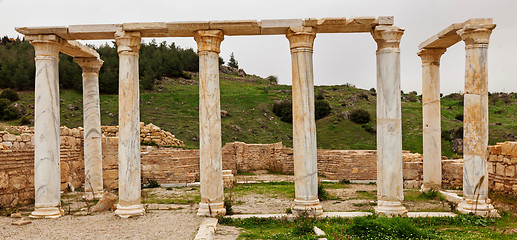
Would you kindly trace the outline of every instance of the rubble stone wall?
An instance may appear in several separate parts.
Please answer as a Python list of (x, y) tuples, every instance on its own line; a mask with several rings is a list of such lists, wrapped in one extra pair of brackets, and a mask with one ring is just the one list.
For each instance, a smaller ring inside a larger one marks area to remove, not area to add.
[(489, 188), (495, 191), (517, 196), (517, 142), (505, 142), (503, 143), (498, 143), (494, 146), (489, 146), (489, 159), (488, 163), (489, 183)]

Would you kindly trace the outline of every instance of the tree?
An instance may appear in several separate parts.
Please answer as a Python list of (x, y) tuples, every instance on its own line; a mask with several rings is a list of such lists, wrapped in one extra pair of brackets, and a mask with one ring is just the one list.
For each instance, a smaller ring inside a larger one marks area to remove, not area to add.
[(228, 66), (233, 68), (237, 68), (237, 69), (239, 68), (237, 60), (235, 60), (233, 51), (230, 56), (230, 58), (228, 62)]

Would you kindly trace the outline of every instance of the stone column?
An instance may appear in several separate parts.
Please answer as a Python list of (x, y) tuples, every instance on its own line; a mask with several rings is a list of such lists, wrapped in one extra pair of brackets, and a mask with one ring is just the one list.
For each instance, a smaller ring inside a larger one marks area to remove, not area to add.
[(103, 63), (102, 60), (95, 58), (75, 58), (74, 60), (81, 66), (83, 73), (82, 72), (83, 84), (83, 112), (84, 132), (84, 155), (85, 177), (85, 199), (101, 198), (103, 192), (102, 161), (101, 130), (100, 105), (99, 94), (99, 71)]
[(31, 213), (31, 217), (36, 218), (57, 218), (64, 215), (60, 205), (60, 186), (61, 182), (60, 175), (60, 114), (58, 64), (59, 58), (60, 38), (54, 35), (25, 36), (35, 48), (35, 65), (36, 69), (35, 84), (35, 118), (34, 141), (35, 153), (34, 176), (35, 202), (35, 210)]
[(393, 26), (378, 26), (372, 31), (372, 35), (378, 45), (377, 53), (377, 117), (377, 190), (378, 204), (375, 209), (378, 214), (389, 216), (406, 215), (407, 209), (402, 205), (403, 195), (402, 148), (400, 82), (400, 52), (399, 45), (404, 29)]
[(312, 216), (321, 215), (323, 211), (318, 198), (317, 154), (316, 133), (314, 106), (313, 60), (313, 43), (316, 36), (316, 31), (311, 27), (289, 28), (286, 36), (289, 41), (292, 61), (292, 94), (293, 116), (293, 141), (295, 188), (295, 197), (293, 209), (293, 214), (301, 215), (306, 213)]
[(487, 151), (488, 143), (488, 79), (487, 53), (489, 40), (494, 24), (488, 25), (468, 25), (457, 32), (465, 43), (466, 57), (464, 107), (464, 144), (463, 155), (464, 159), (463, 172), (463, 189), (464, 201), (458, 205), (458, 211), (462, 213), (472, 213), (483, 216), (493, 216), (498, 215), (490, 203), (488, 197)]
[(125, 218), (143, 214), (144, 210), (141, 204), (141, 171), (140, 148), (140, 120), (139, 97), (139, 66), (138, 61), (141, 38), (139, 32), (117, 32), (115, 35), (119, 56), (119, 143), (118, 147), (119, 179), (119, 203), (115, 213), (120, 217)]
[(223, 202), (224, 200), (222, 166), (222, 146), (221, 127), (220, 104), (219, 73), (219, 61), (220, 45), (225, 36), (221, 30), (201, 30), (196, 32), (194, 37), (198, 45), (199, 65), (199, 113), (200, 135), (200, 180), (201, 184), (200, 189), (201, 200), (197, 215), (211, 216), (222, 215), (226, 213)]
[(422, 60), (422, 92), (423, 124), (423, 180), (422, 191), (429, 191), (431, 188), (436, 190), (441, 189), (442, 174), (441, 159), (441, 128), (440, 95), (440, 74), (439, 70), (440, 62), (440, 58), (447, 49), (421, 49), (418, 53)]

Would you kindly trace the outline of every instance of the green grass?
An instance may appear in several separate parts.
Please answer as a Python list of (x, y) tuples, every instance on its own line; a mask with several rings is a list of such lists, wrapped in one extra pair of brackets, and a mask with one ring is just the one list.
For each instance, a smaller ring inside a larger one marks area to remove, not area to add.
[(517, 226), (517, 217), (504, 213), (500, 219), (483, 218), (466, 215), (459, 215), (455, 217), (415, 218), (387, 218), (374, 216), (358, 217), (352, 219), (336, 218), (326, 218), (317, 220), (304, 218), (297, 218), (294, 222), (286, 219), (260, 219), (256, 218), (238, 219), (223, 218), (218, 222), (223, 225), (235, 226), (241, 229), (240, 239), (316, 239), (311, 233), (299, 234), (302, 226), (317, 226), (326, 233), (326, 238), (330, 240), (339, 239), (517, 239), (517, 234), (515, 230)]
[(238, 184), (234, 186), (233, 193), (235, 195), (244, 195), (253, 193), (255, 194), (268, 195), (275, 198), (280, 197), (294, 199), (295, 195), (294, 182), (270, 182), (268, 183), (264, 183), (242, 184)]
[(201, 199), (200, 196), (199, 187), (184, 187), (180, 189), (186, 190), (183, 194), (177, 195), (173, 197), (163, 197), (159, 196), (155, 193), (148, 191), (142, 192), (142, 203), (165, 204), (192, 204), (199, 203)]
[[(283, 85), (268, 85), (265, 80), (259, 79), (255, 81), (236, 81), (234, 76), (222, 74), (220, 82), (221, 109), (226, 110), (231, 116), (222, 118), (222, 136), (223, 144), (236, 141), (251, 143), (272, 143), (282, 141), (285, 146), (292, 147), (292, 124), (282, 122), (272, 112), (273, 103), (278, 100), (291, 99), (291, 86)], [(372, 119), (368, 124), (375, 128), (376, 106), (376, 97), (369, 91), (346, 85), (316, 86), (315, 93), (322, 92), (332, 108), (332, 113), (328, 116), (316, 121), (318, 149), (376, 149), (376, 135), (363, 129), (361, 124), (357, 124), (341, 117), (343, 111), (351, 112), (355, 109), (364, 109), (370, 113)], [(186, 144), (187, 148), (199, 148), (199, 139), (198, 86), (180, 83), (173, 80), (161, 83), (161, 92), (141, 89), (140, 99), (141, 121), (154, 124), (172, 133)], [(512, 94), (512, 102), (491, 101), (490, 108), (489, 145), (508, 140), (514, 140), (511, 135), (517, 135), (517, 105)], [(422, 104), (418, 102), (402, 102), (402, 119), (403, 149), (422, 153)], [(61, 124), (70, 127), (82, 126), (82, 93), (71, 90), (60, 90)], [(463, 112), (463, 107), (457, 97), (449, 96), (441, 98), (442, 130), (446, 131), (463, 125), (453, 117)], [(102, 125), (117, 125), (118, 117), (118, 95), (100, 95)], [(20, 92), (20, 103), (25, 106), (34, 105), (34, 92)], [(451, 142), (442, 138), (442, 155), (451, 157), (456, 155), (451, 148)], [(3, 123), (18, 125), (20, 120), (14, 120)], [(67, 110), (68, 105), (75, 106), (78, 110)], [(33, 109), (27, 107), (28, 114), (33, 114)], [(367, 100), (357, 96), (367, 96)]]

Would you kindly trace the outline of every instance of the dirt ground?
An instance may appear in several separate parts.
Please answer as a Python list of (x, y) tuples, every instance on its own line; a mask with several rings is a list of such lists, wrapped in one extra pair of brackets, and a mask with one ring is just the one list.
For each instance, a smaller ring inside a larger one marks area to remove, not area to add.
[[(144, 205), (147, 209), (147, 213), (141, 217), (126, 219), (121, 219), (111, 212), (100, 213), (84, 216), (85, 203), (78, 201), (78, 197), (69, 193), (62, 198), (66, 215), (58, 219), (34, 219), (29, 225), (16, 226), (10, 224), (17, 219), (6, 217), (0, 217), (0, 239), (165, 239), (193, 239), (203, 218), (196, 216), (199, 197), (199, 187), (182, 187), (180, 188), (162, 188), (144, 189), (142, 200), (147, 201)], [(367, 211), (373, 209), (377, 186), (368, 184), (346, 184), (348, 185), (325, 188), (332, 200), (321, 201), (324, 210), (337, 212), (352, 211)], [(292, 207), (294, 195), (274, 193), (260, 193), (252, 191), (242, 191), (232, 194), (233, 205), (232, 209), (237, 213), (285, 213), (287, 209)], [(295, 176), (258, 173), (254, 175), (237, 176), (237, 182), (292, 182)], [(404, 205), (411, 211), (422, 211), (428, 209), (449, 211), (448, 207), (437, 201), (404, 201)], [(232, 240), (237, 238), (240, 232), (236, 227), (219, 226), (216, 239)], [(22, 213), (26, 219), (30, 211), (27, 211)], [(290, 185), (283, 186), (293, 191)], [(69, 205), (71, 207), (70, 214), (67, 213)]]

